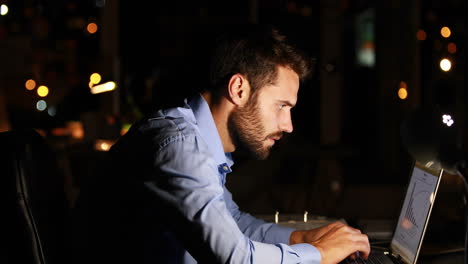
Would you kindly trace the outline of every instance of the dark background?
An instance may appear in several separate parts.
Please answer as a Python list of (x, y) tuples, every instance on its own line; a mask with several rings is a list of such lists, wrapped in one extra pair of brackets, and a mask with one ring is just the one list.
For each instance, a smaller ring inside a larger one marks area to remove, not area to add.
[[(72, 208), (81, 183), (93, 174), (103, 154), (95, 148), (96, 140), (105, 139), (114, 142), (125, 128), (152, 109), (198, 88), (194, 77), (202, 70), (204, 42), (217, 30), (245, 22), (274, 24), (291, 36), (292, 40), (307, 52), (315, 62), (314, 75), (301, 86), (297, 107), (293, 111), (294, 132), (281, 142), (267, 161), (252, 161), (240, 153), (235, 153), (235, 166), (226, 183), (242, 209), (257, 214), (291, 213), (300, 214), (306, 210), (311, 214), (351, 218), (393, 218), (399, 211), (413, 160), (401, 143), (399, 130), (401, 123), (412, 110), (424, 107), (434, 107), (452, 115), (459, 130), (465, 126), (467, 106), (464, 81), (466, 36), (464, 20), (466, 0), (323, 1), (293, 0), (185, 1), (114, 1), (110, 0), (64, 1), (0, 1), (9, 6), (9, 14), (0, 17), (0, 131), (30, 126), (37, 128), (57, 150), (66, 179), (66, 188)], [(463, 186), (457, 176), (446, 175), (434, 211), (444, 217), (444, 223), (461, 221)], [(92, 95), (88, 86), (89, 75), (98, 71), (105, 81), (116, 81), (117, 89), (108, 93)], [(26, 90), (23, 83), (29, 79), (47, 85), (51, 93), (45, 98), (49, 108), (39, 112), (35, 107), (38, 97), (35, 92)], [(362, 37), (376, 56), (373, 65), (362, 65), (357, 58)], [(440, 71), (439, 62), (442, 57), (451, 58), (453, 67), (449, 72)], [(397, 96), (402, 81), (407, 84), (408, 97), (404, 101)], [(100, 28), (92, 35), (84, 29), (89, 22), (95, 22)], [(449, 26), (453, 35), (444, 39), (439, 32), (442, 26)], [(358, 23), (363, 18), (372, 27), (362, 34)], [(448, 52), (447, 45), (452, 42), (458, 47), (455, 53)], [(426, 37), (420, 40), (416, 37), (418, 30), (424, 30)], [(77, 126), (85, 135), (72, 136)]]

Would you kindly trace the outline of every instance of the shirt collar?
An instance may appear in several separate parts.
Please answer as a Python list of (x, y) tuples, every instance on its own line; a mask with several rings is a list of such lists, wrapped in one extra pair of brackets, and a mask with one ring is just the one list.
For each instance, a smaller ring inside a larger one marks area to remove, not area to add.
[(226, 172), (231, 172), (231, 166), (233, 165), (233, 161), (232, 157), (230, 153), (224, 153), (224, 149), (216, 126), (209, 107), (205, 99), (199, 94), (196, 94), (188, 103), (194, 114), (200, 132), (203, 139), (207, 144), (210, 150), (213, 155), (215, 160), (219, 167), (228, 166), (228, 170), (223, 170)]

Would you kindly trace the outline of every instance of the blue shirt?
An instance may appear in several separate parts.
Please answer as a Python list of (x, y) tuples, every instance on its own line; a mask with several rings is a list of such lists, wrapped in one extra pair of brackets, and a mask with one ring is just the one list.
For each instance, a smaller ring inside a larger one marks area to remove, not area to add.
[(225, 153), (215, 124), (208, 105), (201, 95), (197, 95), (182, 107), (160, 110), (152, 116), (132, 127), (130, 133), (149, 135), (151, 147), (154, 152), (152, 157), (154, 177), (145, 177), (144, 188), (159, 202), (150, 210), (163, 210), (159, 217), (166, 220), (155, 224), (162, 225), (163, 232), (152, 235), (161, 236), (158, 251), (166, 255), (163, 259), (176, 263), (197, 263), (196, 259), (203, 263), (207, 262), (230, 263), (320, 263), (321, 259), (319, 251), (310, 244), (302, 244), (288, 245), (292, 229), (263, 221), (241, 211), (225, 186), (226, 176), (231, 170), (233, 163), (230, 153)]

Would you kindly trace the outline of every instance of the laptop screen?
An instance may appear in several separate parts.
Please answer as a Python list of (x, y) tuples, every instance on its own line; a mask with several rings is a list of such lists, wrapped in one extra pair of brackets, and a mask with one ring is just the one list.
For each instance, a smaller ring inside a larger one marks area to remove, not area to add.
[(416, 162), (412, 172), (406, 194), (395, 231), (392, 239), (391, 246), (393, 251), (401, 256), (406, 263), (415, 263), (419, 252), (435, 198), (438, 187), (440, 182), (442, 171), (429, 169)]

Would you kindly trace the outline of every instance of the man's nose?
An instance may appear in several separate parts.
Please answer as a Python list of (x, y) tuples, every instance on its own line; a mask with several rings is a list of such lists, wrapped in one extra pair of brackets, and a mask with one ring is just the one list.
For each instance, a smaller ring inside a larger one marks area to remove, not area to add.
[(291, 116), (291, 115), (288, 111), (288, 113), (284, 115), (280, 122), (280, 130), (287, 133), (291, 133), (293, 130), (293, 126)]

